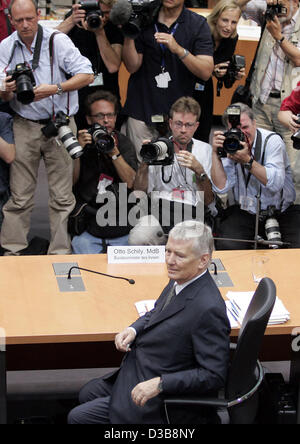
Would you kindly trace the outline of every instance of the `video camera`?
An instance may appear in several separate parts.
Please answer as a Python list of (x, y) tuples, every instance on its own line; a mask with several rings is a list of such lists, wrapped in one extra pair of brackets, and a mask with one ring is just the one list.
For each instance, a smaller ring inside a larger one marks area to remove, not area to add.
[(100, 27), (101, 26), (103, 14), (99, 6), (98, 0), (83, 0), (79, 2), (81, 9), (82, 9), (86, 11), (86, 17), (85, 19), (88, 25), (91, 29), (96, 29)]
[(275, 16), (285, 16), (287, 13), (287, 8), (277, 3), (276, 5), (268, 5), (265, 13), (265, 17), (267, 21), (271, 21), (274, 20)]
[[(296, 133), (292, 135), (291, 139), (293, 140), (293, 148), (299, 150), (300, 150), (300, 128)], [(296, 122), (299, 126), (300, 124), (300, 114), (297, 114), (298, 120)]]
[(81, 146), (71, 130), (68, 125), (70, 121), (70, 117), (61, 111), (56, 114), (55, 119), (52, 120), (44, 127), (41, 130), (44, 136), (49, 139), (52, 137), (60, 136), (58, 137), (72, 158), (75, 159), (79, 157), (83, 154), (83, 150)]
[(158, 138), (158, 139), (147, 144), (143, 144), (140, 152), (140, 156), (142, 157), (143, 162), (149, 165), (161, 165), (163, 166), (172, 164), (174, 159), (174, 151), (173, 140), (166, 138)]
[(33, 102), (35, 96), (33, 89), (36, 85), (35, 79), (32, 70), (30, 66), (25, 63), (20, 63), (16, 65), (15, 70), (8, 71), (6, 72), (7, 76), (12, 76), (12, 80), (16, 82), (16, 88), (17, 100), (21, 102), (22, 104), (27, 105)]
[(112, 9), (110, 15), (111, 22), (116, 25), (121, 27), (124, 36), (134, 39), (137, 37), (142, 30), (153, 23), (161, 5), (161, 0), (117, 0)]
[[(265, 219), (265, 230), (266, 236), (268, 241), (277, 241), (275, 242), (281, 241), (281, 235), (279, 223), (277, 219), (277, 217), (280, 213), (281, 212), (275, 208), (277, 207), (269, 205), (266, 210), (262, 210), (259, 215), (260, 219), (260, 220), (264, 221)], [(278, 245), (271, 245), (273, 244), (269, 245), (270, 248), (278, 248)]]
[(98, 152), (99, 153), (103, 153), (105, 154), (110, 152), (114, 149), (115, 143), (115, 141), (113, 137), (109, 134), (108, 133), (106, 128), (96, 123), (92, 125), (92, 126), (88, 131), (91, 135), (94, 143)]
[(240, 120), (241, 110), (240, 106), (236, 105), (232, 105), (227, 108), (228, 122), (231, 124), (232, 128), (224, 133), (225, 139), (222, 148), (218, 148), (218, 157), (227, 157), (227, 154), (234, 154), (236, 151), (244, 149), (240, 142), (245, 141), (245, 136), (241, 129), (237, 128), (240, 124)]

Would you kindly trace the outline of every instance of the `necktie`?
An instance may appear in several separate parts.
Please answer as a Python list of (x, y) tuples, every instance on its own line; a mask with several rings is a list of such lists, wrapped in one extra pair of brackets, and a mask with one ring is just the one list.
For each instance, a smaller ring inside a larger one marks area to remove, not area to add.
[(174, 284), (172, 288), (170, 290), (167, 296), (165, 303), (162, 308), (161, 311), (162, 311), (168, 306), (171, 301), (173, 297), (176, 293), (175, 290), (176, 284)]

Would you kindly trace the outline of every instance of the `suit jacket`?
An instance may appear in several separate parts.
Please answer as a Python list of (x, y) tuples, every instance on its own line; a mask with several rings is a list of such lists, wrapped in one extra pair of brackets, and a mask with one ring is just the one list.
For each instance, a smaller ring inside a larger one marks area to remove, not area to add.
[[(112, 391), (110, 410), (110, 419), (112, 423), (165, 423), (165, 416), (163, 410), (163, 396), (177, 394), (193, 395), (214, 392), (224, 386), (226, 377), (229, 357), (229, 341), (230, 327), (226, 313), (226, 307), (218, 289), (209, 272), (206, 272), (203, 276), (192, 282), (179, 293), (163, 311), (161, 311), (170, 289), (174, 282), (170, 281), (157, 301), (153, 310), (137, 320), (132, 326), (136, 329), (137, 335), (131, 351), (126, 354), (118, 373)], [(139, 407), (134, 404), (131, 398), (131, 391), (139, 383), (158, 376), (162, 377), (163, 393), (149, 400), (144, 407)]]

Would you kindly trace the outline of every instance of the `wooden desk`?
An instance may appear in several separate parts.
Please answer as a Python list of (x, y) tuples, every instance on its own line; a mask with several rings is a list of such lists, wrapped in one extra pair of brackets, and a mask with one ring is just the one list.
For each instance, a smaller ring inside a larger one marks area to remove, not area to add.
[[(152, 299), (157, 298), (168, 281), (165, 265), (159, 264), (140, 264), (108, 265), (106, 255), (74, 255), (70, 256), (40, 256), (0, 257), (0, 326), (5, 329), (7, 345), (55, 343), (112, 341), (117, 333), (135, 320), (137, 316), (134, 302), (144, 299)], [(258, 251), (239, 251), (215, 252), (214, 256), (221, 259), (234, 284), (233, 288), (221, 288), (224, 297), (228, 290), (239, 291), (255, 290), (256, 286), (252, 279), (252, 258), (256, 255), (263, 255), (269, 258), (269, 275), (274, 281), (277, 287), (277, 293), (291, 313), (291, 318), (286, 324), (268, 327), (266, 335), (290, 335), (295, 328), (300, 326), (300, 287), (296, 278), (299, 273), (300, 250), (262, 250)], [(131, 285), (127, 282), (81, 271), (86, 292), (60, 292), (52, 263), (77, 262), (79, 267), (135, 279), (135, 285)], [(239, 331), (233, 330), (231, 335), (236, 336)]]
[[(113, 341), (116, 333), (122, 330), (137, 318), (134, 301), (157, 298), (168, 281), (165, 264), (153, 264), (108, 265), (106, 255), (73, 255), (71, 256), (44, 256), (0, 257), (0, 325), (6, 335), (6, 351), (0, 341), (0, 423), (6, 422), (6, 369), (78, 368), (96, 366), (109, 367), (118, 365), (123, 354), (115, 351)], [(220, 289), (224, 297), (228, 290), (239, 291), (255, 290), (256, 286), (252, 279), (251, 268), (253, 256), (262, 254), (269, 257), (269, 275), (276, 283), (278, 295), (291, 313), (291, 318), (286, 324), (267, 327), (266, 338), (271, 338), (281, 358), (281, 347), (285, 347), (284, 353), (291, 354), (291, 332), (300, 325), (300, 290), (298, 282), (300, 250), (241, 251), (215, 252), (215, 257), (221, 259), (233, 282), (234, 287)], [(54, 271), (53, 263), (77, 262), (79, 267), (134, 279), (135, 284), (81, 271), (86, 292), (60, 292)], [(234, 329), (231, 336), (237, 336), (238, 330)], [(286, 341), (284, 346), (280, 342), (283, 337)]]

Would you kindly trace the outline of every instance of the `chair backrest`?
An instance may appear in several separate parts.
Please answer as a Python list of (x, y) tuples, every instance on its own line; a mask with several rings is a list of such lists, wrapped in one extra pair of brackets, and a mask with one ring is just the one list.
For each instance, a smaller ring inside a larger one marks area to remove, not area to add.
[[(255, 384), (256, 380), (255, 369), (265, 331), (276, 300), (276, 288), (274, 282), (268, 278), (263, 278), (260, 282), (255, 292), (244, 318), (239, 334), (236, 349), (230, 367), (226, 387), (226, 399), (234, 399), (248, 392)], [(236, 423), (244, 423), (253, 422), (257, 408), (257, 402), (258, 396), (254, 396), (244, 403), (230, 409), (231, 422)]]

